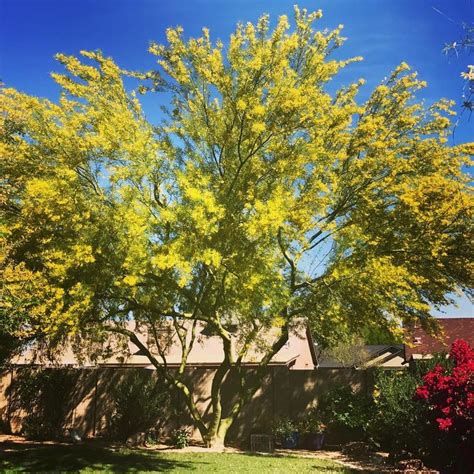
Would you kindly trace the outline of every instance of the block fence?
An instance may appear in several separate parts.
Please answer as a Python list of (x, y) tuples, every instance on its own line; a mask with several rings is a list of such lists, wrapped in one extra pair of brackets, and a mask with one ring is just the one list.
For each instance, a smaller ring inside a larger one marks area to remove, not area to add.
[[(251, 433), (269, 433), (274, 422), (283, 417), (295, 417), (304, 416), (305, 410), (317, 404), (323, 394), (338, 385), (349, 385), (356, 389), (369, 392), (372, 388), (373, 373), (369, 370), (360, 370), (341, 368), (336, 369), (322, 368), (311, 370), (290, 370), (285, 367), (269, 367), (259, 389), (249, 403), (244, 408), (228, 433), (227, 442), (235, 444), (246, 444)], [(140, 368), (99, 368), (79, 368), (75, 380), (73, 394), (65, 408), (64, 428), (75, 428), (87, 437), (100, 437), (106, 435), (113, 407), (111, 396), (111, 389), (129, 371), (145, 371), (151, 375), (152, 371)], [(22, 421), (26, 413), (18, 409), (14, 383), (16, 378), (21, 376), (23, 368), (13, 368), (0, 370), (0, 425), (6, 431), (16, 434), (21, 433)], [(201, 409), (208, 405), (210, 390), (215, 368), (193, 367), (188, 369), (186, 376), (188, 383), (192, 386), (197, 405)], [(166, 414), (165, 434), (178, 427), (187, 426), (191, 428), (193, 438), (200, 439), (199, 432), (193, 428), (191, 420), (181, 400), (174, 400), (175, 406), (179, 406), (178, 415)], [(231, 400), (236, 393), (236, 387), (230, 380), (223, 388), (223, 400)]]

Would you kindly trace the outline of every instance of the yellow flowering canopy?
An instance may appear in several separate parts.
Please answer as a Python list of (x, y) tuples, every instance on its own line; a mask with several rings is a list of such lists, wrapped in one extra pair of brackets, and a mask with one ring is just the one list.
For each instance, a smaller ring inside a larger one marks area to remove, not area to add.
[[(108, 328), (131, 317), (148, 325), (163, 321), (203, 320), (227, 341), (227, 323), (239, 323), (242, 351), (261, 330), (280, 326), (283, 334), (296, 319), (307, 318), (318, 341), (329, 344), (342, 335), (381, 326), (397, 334), (401, 323), (418, 318), (429, 324), (430, 307), (450, 303), (449, 294), (472, 287), (472, 197), (463, 167), (474, 152), (474, 143), (449, 147), (451, 104), (445, 100), (427, 107), (415, 100), (416, 91), (426, 85), (403, 63), (363, 103), (356, 101), (362, 80), (329, 93), (327, 85), (347, 65), (362, 58), (334, 59), (330, 54), (343, 43), (340, 27), (332, 31), (314, 31), (313, 24), (322, 15), (295, 8), (295, 27), (282, 15), (272, 30), (266, 14), (255, 24), (239, 24), (227, 43), (213, 42), (206, 28), (199, 38), (186, 39), (181, 27), (167, 30), (167, 45), (152, 44), (149, 52), (157, 58), (157, 70), (141, 73), (125, 71), (100, 52), (81, 51), (81, 58), (56, 55), (67, 72), (51, 75), (62, 91), (56, 103), (6, 88), (0, 93), (1, 259), (2, 282), (0, 308), (1, 326), (23, 336), (39, 333), (53, 335)], [(149, 94), (148, 104), (168, 102), (158, 123), (149, 122), (139, 101), (140, 93)], [(125, 87), (124, 80), (138, 84), (133, 92)]]

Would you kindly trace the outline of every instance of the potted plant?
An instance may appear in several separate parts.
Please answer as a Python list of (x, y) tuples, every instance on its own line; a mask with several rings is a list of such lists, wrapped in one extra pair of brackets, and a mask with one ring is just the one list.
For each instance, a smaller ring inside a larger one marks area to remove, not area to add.
[(298, 428), (295, 422), (287, 418), (279, 420), (274, 429), (274, 434), (276, 438), (280, 440), (282, 449), (293, 449), (297, 447), (299, 440), (299, 435)]
[(315, 410), (311, 410), (306, 417), (300, 424), (300, 433), (303, 435), (304, 439), (303, 445), (309, 450), (319, 450), (323, 448), (326, 426), (326, 424), (322, 421), (321, 417)]

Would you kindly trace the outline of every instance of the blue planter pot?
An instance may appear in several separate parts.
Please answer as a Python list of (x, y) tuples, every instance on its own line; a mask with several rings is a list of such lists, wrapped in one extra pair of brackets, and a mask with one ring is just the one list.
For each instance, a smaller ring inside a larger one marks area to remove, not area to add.
[(284, 438), (281, 439), (281, 445), (283, 449), (294, 449), (297, 447), (299, 440), (299, 433), (295, 431), (290, 435), (288, 437)]

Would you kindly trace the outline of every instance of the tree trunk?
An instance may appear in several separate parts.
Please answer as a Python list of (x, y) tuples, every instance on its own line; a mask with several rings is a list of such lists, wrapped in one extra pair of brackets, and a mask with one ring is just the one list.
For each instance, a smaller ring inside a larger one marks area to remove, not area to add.
[(234, 420), (234, 417), (230, 417), (221, 419), (217, 429), (210, 431), (203, 437), (206, 447), (211, 448), (224, 448), (225, 444), (225, 438), (229, 428)]
[[(235, 374), (239, 379), (239, 383), (240, 387), (238, 396), (231, 409), (227, 412), (225, 417), (222, 416), (222, 409), (221, 390), (224, 380), (228, 374), (230, 368), (227, 361), (224, 361), (218, 370), (216, 376), (213, 380), (213, 384), (211, 392), (211, 404), (213, 408), (212, 418), (206, 427), (200, 417), (202, 430), (198, 425), (203, 440), (208, 448), (224, 448), (226, 435), (229, 429), (236, 419), (244, 405), (250, 401), (257, 391), (264, 376), (264, 373), (272, 356), (279, 350), (288, 339), (288, 329), (286, 325), (280, 339), (273, 345), (272, 350), (268, 352), (255, 372), (246, 376), (242, 372), (242, 367), (233, 367), (236, 369)], [(191, 397), (190, 392), (186, 396)]]
[[(263, 378), (266, 369), (273, 355), (277, 353), (288, 339), (288, 327), (286, 324), (282, 329), (282, 334), (262, 359), (256, 371), (250, 379), (244, 376), (241, 365), (242, 356), (234, 367), (231, 363), (231, 352), (230, 337), (223, 333), (225, 358), (216, 373), (212, 383), (211, 394), (212, 417), (209, 423), (204, 423), (204, 417), (207, 412), (201, 413), (194, 401), (194, 397), (190, 387), (179, 377), (174, 376), (168, 369), (165, 360), (163, 365), (156, 359), (145, 344), (139, 340), (135, 333), (125, 328), (113, 327), (112, 331), (129, 337), (130, 341), (143, 351), (153, 365), (161, 375), (182, 394), (195, 425), (198, 429), (207, 447), (214, 448), (223, 448), (226, 434), (243, 407), (252, 397), (258, 389), (259, 383)], [(236, 369), (235, 373), (239, 380), (240, 387), (237, 399), (225, 417), (222, 416), (222, 407), (221, 392), (222, 386), (232, 368)]]
[(206, 447), (208, 448), (223, 449), (225, 445), (224, 443), (225, 439), (223, 437), (219, 437), (216, 433), (215, 435), (208, 437), (204, 439)]

